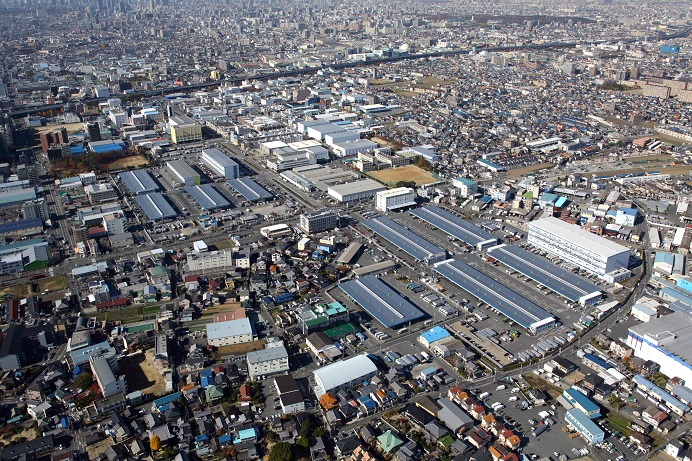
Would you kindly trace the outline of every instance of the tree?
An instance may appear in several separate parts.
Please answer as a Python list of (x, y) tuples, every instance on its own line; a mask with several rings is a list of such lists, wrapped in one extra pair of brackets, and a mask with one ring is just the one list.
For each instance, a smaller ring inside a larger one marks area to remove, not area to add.
[(161, 449), (161, 442), (159, 437), (155, 434), (150, 438), (150, 446), (151, 450), (155, 452)]
[(293, 452), (292, 445), (288, 443), (284, 442), (279, 442), (274, 445), (268, 456), (268, 461), (291, 461), (293, 457)]
[(93, 381), (93, 375), (89, 372), (84, 372), (76, 376), (74, 382), (75, 386), (81, 389), (86, 390), (92, 385)]
[(267, 431), (266, 437), (267, 441), (271, 443), (275, 443), (279, 440), (278, 435), (277, 433), (273, 431), (269, 431), (268, 433)]

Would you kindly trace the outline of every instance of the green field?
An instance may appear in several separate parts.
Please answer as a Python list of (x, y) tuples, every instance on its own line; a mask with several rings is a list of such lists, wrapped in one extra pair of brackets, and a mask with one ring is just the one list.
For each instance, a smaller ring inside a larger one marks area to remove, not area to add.
[(148, 306), (144, 305), (136, 305), (118, 309), (114, 309), (96, 313), (95, 316), (98, 321), (110, 320), (113, 321), (119, 321), (123, 324), (138, 322), (138, 321), (145, 320), (145, 316), (160, 313), (160, 306), (167, 304), (166, 302)]

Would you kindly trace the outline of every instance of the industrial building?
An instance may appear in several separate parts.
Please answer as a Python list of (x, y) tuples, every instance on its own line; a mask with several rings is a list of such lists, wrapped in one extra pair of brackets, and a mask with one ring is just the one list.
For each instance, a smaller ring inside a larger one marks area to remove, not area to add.
[(376, 143), (367, 139), (354, 139), (356, 140), (345, 141), (336, 143), (331, 146), (334, 153), (337, 157), (341, 157), (354, 156), (361, 152), (372, 151), (380, 146)]
[(448, 260), (434, 265), (434, 271), (477, 298), (508, 318), (527, 330), (531, 334), (537, 334), (550, 328), (554, 327), (556, 320), (553, 316), (542, 308), (505, 286), (463, 262), (454, 260)]
[(489, 256), (547, 288), (573, 302), (577, 302), (583, 306), (596, 304), (603, 296), (598, 286), (587, 281), (576, 275), (550, 263), (526, 250), (516, 246), (511, 246), (502, 244), (491, 248), (486, 252)]
[(343, 264), (350, 264), (362, 249), (363, 245), (359, 242), (353, 241), (348, 246), (337, 258), (336, 262)]
[(177, 180), (179, 184), (187, 186), (200, 185), (200, 178), (198, 173), (188, 164), (182, 160), (174, 160), (166, 163), (167, 168)]
[(474, 181), (466, 178), (460, 177), (456, 177), (452, 182), (453, 186), (459, 189), (459, 195), (465, 198), (477, 193), (478, 191), (478, 184)]
[(567, 425), (576, 431), (591, 445), (599, 443), (603, 441), (605, 436), (604, 431), (586, 415), (577, 409), (569, 409), (565, 415), (565, 421)]
[(365, 381), (378, 373), (378, 369), (372, 361), (367, 355), (359, 355), (348, 359), (333, 363), (318, 369), (313, 372), (316, 384), (315, 392), (318, 398), (328, 392), (334, 393), (342, 389), (350, 387), (355, 384)]
[(280, 223), (282, 224), (278, 224), (264, 227), (260, 229), (261, 235), (269, 239), (277, 238), (286, 236), (291, 235), (293, 231), (291, 227), (284, 223)]
[(253, 180), (249, 178), (239, 178), (227, 181), (228, 184), (238, 193), (242, 195), (244, 199), (253, 202), (257, 202), (269, 200), (273, 199), (273, 195), (263, 187)]
[(446, 257), (446, 253), (444, 249), (438, 247), (404, 227), (386, 217), (378, 217), (369, 220), (363, 221), (362, 224), (369, 229), (418, 261), (430, 264), (444, 260)]
[(668, 376), (681, 378), (688, 383), (692, 382), (692, 322), (692, 318), (686, 312), (674, 312), (659, 318), (655, 318), (646, 323), (642, 323), (629, 328), (626, 342), (633, 350), (634, 355), (644, 360), (651, 360), (660, 366), (660, 372)]
[(255, 340), (255, 333), (249, 318), (241, 318), (239, 319), (207, 324), (206, 327), (208, 344), (215, 347), (219, 347), (228, 345), (246, 343)]
[(159, 191), (159, 187), (150, 175), (146, 170), (141, 169), (139, 170), (124, 172), (119, 174), (120, 179), (132, 195), (136, 195)]
[(190, 117), (183, 115), (179, 116), (171, 116), (168, 123), (169, 129), (170, 129), (171, 139), (174, 144), (185, 142), (200, 141), (202, 140), (202, 126)]
[(289, 370), (288, 352), (284, 346), (278, 346), (274, 347), (270, 347), (262, 350), (247, 352), (248, 375), (251, 379), (255, 379), (266, 376), (285, 372)]
[(378, 278), (371, 276), (365, 276), (358, 279), (343, 282), (338, 285), (341, 290), (379, 322), (384, 326), (390, 328), (417, 320), (425, 315), (414, 305)]
[(239, 167), (238, 163), (234, 161), (224, 154), (219, 149), (213, 148), (202, 149), (200, 157), (200, 161), (216, 174), (221, 177), (227, 180), (237, 179), (239, 176)]
[(498, 240), (496, 236), (465, 220), (439, 207), (433, 205), (430, 205), (409, 211), (414, 216), (424, 221), (441, 230), (454, 238), (467, 244), (479, 250), (485, 248), (496, 245)]
[(602, 277), (610, 273), (629, 268), (630, 250), (626, 247), (613, 242), (605, 238), (591, 233), (577, 226), (553, 217), (548, 217), (529, 223), (528, 243), (557, 256), (569, 263)]
[(328, 188), (328, 194), (340, 202), (347, 203), (362, 200), (370, 199), (374, 197), (376, 193), (387, 189), (385, 186), (371, 179), (364, 179), (358, 181), (332, 186)]
[(376, 209), (380, 211), (385, 212), (399, 209), (414, 206), (416, 205), (415, 198), (415, 193), (414, 189), (406, 187), (402, 187), (383, 191), (376, 193)]
[(306, 213), (301, 214), (299, 218), (299, 227), (309, 235), (330, 230), (337, 227), (338, 217), (335, 211), (325, 208)]
[(171, 218), (177, 216), (178, 214), (172, 207), (166, 199), (161, 193), (157, 192), (153, 193), (135, 196), (135, 200), (148, 219), (153, 221), (162, 219)]
[(213, 210), (222, 209), (230, 207), (230, 203), (210, 184), (190, 187), (185, 188), (185, 191), (205, 210)]

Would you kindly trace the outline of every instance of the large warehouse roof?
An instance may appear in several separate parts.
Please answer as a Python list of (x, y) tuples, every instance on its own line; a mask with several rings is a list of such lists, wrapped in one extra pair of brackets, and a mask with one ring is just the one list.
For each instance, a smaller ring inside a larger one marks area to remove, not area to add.
[(337, 194), (341, 196), (345, 196), (367, 192), (374, 192), (382, 190), (386, 190), (386, 187), (376, 181), (369, 179), (364, 179), (348, 183), (336, 185), (329, 187), (328, 190), (331, 195)]
[(601, 293), (600, 288), (576, 275), (550, 263), (543, 259), (536, 256), (530, 252), (516, 246), (500, 245), (487, 250), (489, 255), (502, 263), (552, 290), (573, 302), (577, 302), (586, 297), (598, 297)]
[(183, 160), (175, 160), (167, 162), (167, 166), (171, 171), (175, 171), (180, 177), (185, 178), (193, 178), (199, 176), (197, 172), (186, 162)]
[(555, 320), (553, 316), (542, 308), (462, 261), (448, 260), (434, 265), (435, 271), (466, 291), (498, 311), (532, 333), (536, 327), (545, 325)]
[(388, 218), (383, 216), (363, 221), (363, 225), (394, 245), (410, 255), (417, 260), (429, 263), (439, 261), (445, 258), (446, 254), (444, 249), (440, 248)]
[(339, 387), (356, 381), (366, 376), (372, 375), (378, 371), (374, 363), (365, 355), (359, 355), (348, 359), (333, 363), (318, 369), (313, 372), (317, 383), (327, 392)]
[(493, 243), (497, 243), (497, 237), (492, 234), (453, 214), (434, 205), (430, 205), (409, 211), (411, 214), (425, 221), (438, 228), (449, 235), (469, 245), (476, 247), (482, 244)]
[(149, 220), (156, 220), (174, 217), (178, 215), (172, 207), (161, 193), (156, 192), (148, 194), (135, 196), (135, 200)]
[(248, 318), (241, 318), (239, 319), (207, 324), (206, 327), (208, 340), (213, 340), (226, 338), (235, 336), (239, 336), (253, 333), (252, 326)]
[(249, 178), (240, 178), (226, 181), (234, 190), (242, 195), (246, 200), (253, 201), (270, 200), (273, 196), (272, 194), (253, 180)]
[(185, 188), (185, 190), (204, 210), (213, 210), (213, 209), (229, 207), (230, 205), (228, 201), (210, 184), (204, 184), (206, 185), (194, 186)]
[(139, 170), (123, 172), (119, 174), (119, 177), (123, 182), (131, 194), (136, 195), (143, 193), (154, 192), (159, 190), (159, 186), (154, 181), (146, 170), (141, 169)]
[(551, 234), (556, 235), (563, 239), (597, 254), (607, 257), (613, 256), (630, 251), (627, 247), (620, 245), (605, 238), (594, 234), (585, 230), (578, 226), (564, 221), (554, 217), (547, 217), (529, 223), (529, 231), (534, 228), (542, 230)]
[(386, 327), (393, 327), (425, 316), (417, 307), (375, 276), (366, 276), (358, 279), (340, 283), (339, 286), (350, 298), (364, 309), (374, 318)]

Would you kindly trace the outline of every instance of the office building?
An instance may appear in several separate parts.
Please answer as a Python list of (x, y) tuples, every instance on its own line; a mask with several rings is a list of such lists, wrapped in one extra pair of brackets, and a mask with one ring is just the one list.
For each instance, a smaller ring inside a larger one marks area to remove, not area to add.
[(401, 187), (393, 189), (382, 191), (376, 193), (376, 209), (383, 212), (391, 211), (416, 205), (415, 198), (415, 193), (414, 189), (406, 187)]
[(200, 185), (200, 178), (198, 173), (188, 164), (182, 160), (174, 160), (166, 163), (167, 169), (171, 172), (173, 176), (179, 183), (189, 187), (189, 186)]
[(114, 372), (117, 372), (117, 367), (114, 371), (111, 366), (112, 362), (107, 355), (115, 355), (115, 349), (111, 349), (106, 352), (90, 356), (89, 360), (94, 378), (98, 384), (104, 398), (119, 393), (125, 393), (127, 389), (124, 376), (116, 376)]
[(188, 253), (187, 258), (187, 273), (201, 273), (203, 274), (216, 273), (224, 272), (234, 267), (233, 252), (231, 249), (225, 249), (211, 252), (193, 253)]
[(171, 135), (171, 139), (174, 144), (185, 142), (200, 141), (202, 140), (202, 134), (201, 125), (188, 116), (183, 115), (181, 116), (174, 116), (170, 117), (168, 125), (169, 125)]
[(282, 410), (283, 414), (292, 414), (306, 410), (305, 409), (305, 405), (304, 398), (294, 378), (289, 374), (274, 377), (274, 383)]
[(316, 211), (301, 214), (300, 217), (299, 227), (308, 234), (313, 234), (333, 229), (337, 226), (338, 217), (334, 211), (329, 209), (314, 210)]
[(22, 206), (22, 213), (25, 219), (33, 219), (40, 218), (44, 222), (50, 219), (50, 214), (49, 210), (46, 200), (42, 198), (33, 201), (29, 201), (25, 202)]
[(528, 243), (532, 245), (557, 256), (567, 262), (601, 277), (620, 270), (626, 270), (629, 264), (630, 252), (628, 248), (591, 233), (577, 226), (553, 217), (549, 217), (529, 223)]
[(86, 122), (85, 127), (89, 141), (101, 141), (101, 129), (98, 122)]
[(107, 183), (100, 183), (96, 184), (90, 184), (83, 188), (91, 204), (99, 204), (105, 202), (116, 200), (118, 197), (117, 192), (111, 184)]
[(236, 179), (239, 177), (239, 165), (220, 151), (219, 149), (213, 148), (209, 148), (202, 150), (200, 157), (201, 162), (217, 175), (227, 180)]
[(565, 390), (561, 397), (567, 405), (565, 406), (578, 409), (579, 410), (591, 419), (597, 419), (601, 416), (599, 407), (577, 389), (572, 387)]
[(478, 191), (478, 184), (474, 181), (461, 177), (456, 177), (452, 182), (453, 186), (459, 189), (459, 195), (465, 198), (477, 193)]
[(283, 373), (289, 370), (288, 352), (284, 346), (271, 347), (261, 350), (248, 352), (247, 356), (248, 374), (251, 379), (257, 379), (266, 376), (276, 374)]

